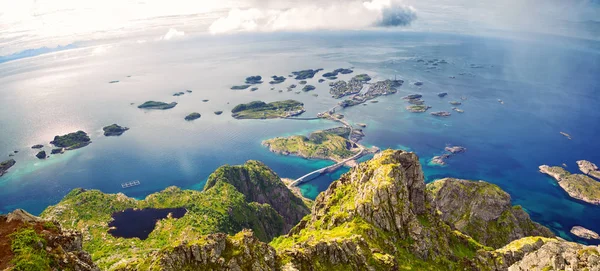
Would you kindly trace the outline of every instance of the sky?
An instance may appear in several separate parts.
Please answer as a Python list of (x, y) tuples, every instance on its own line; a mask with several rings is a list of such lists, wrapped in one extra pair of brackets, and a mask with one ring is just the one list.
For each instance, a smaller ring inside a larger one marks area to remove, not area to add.
[(194, 1), (172, 0), (168, 1), (150, 0), (105, 0), (101, 1), (75, 0), (0, 0), (0, 57), (43, 47), (52, 48), (84, 43), (97, 43), (121, 41), (132, 42), (150, 42), (165, 41), (197, 35), (229, 35), (242, 32), (270, 32), (362, 30), (453, 32), (476, 34), (488, 34), (495, 31), (520, 32), (525, 33), (529, 32), (598, 40), (600, 36), (600, 0), (372, 0), (206, 0)]

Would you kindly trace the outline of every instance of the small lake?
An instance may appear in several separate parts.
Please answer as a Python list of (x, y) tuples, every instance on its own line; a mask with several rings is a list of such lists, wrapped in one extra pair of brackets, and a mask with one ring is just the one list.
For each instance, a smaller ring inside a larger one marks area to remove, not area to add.
[(170, 213), (173, 218), (181, 218), (186, 214), (187, 210), (184, 208), (175, 208), (161, 209), (148, 208), (144, 209), (129, 209), (119, 212), (113, 213), (112, 218), (114, 220), (109, 223), (109, 227), (115, 227), (107, 232), (115, 237), (132, 238), (136, 237), (142, 240), (146, 239), (154, 229), (158, 220), (166, 218)]

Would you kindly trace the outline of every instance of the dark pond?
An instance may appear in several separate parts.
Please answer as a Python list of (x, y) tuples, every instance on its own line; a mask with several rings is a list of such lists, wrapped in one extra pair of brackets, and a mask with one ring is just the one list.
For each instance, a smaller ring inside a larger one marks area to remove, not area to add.
[(161, 209), (147, 208), (145, 209), (129, 209), (119, 212), (113, 213), (112, 218), (114, 220), (109, 223), (109, 227), (116, 227), (108, 231), (112, 235), (115, 237), (132, 238), (136, 237), (142, 240), (146, 239), (155, 227), (157, 221), (167, 217), (170, 212), (173, 218), (180, 218), (184, 216), (187, 211), (185, 208), (175, 208)]

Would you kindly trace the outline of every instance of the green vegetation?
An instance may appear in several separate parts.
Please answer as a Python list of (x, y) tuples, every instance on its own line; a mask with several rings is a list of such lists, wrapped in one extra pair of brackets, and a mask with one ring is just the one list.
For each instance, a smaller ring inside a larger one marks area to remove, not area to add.
[(57, 147), (65, 148), (69, 150), (75, 149), (87, 146), (91, 143), (89, 136), (83, 131), (76, 131), (78, 132), (70, 133), (65, 135), (59, 136), (55, 136), (53, 141), (49, 142)]
[(275, 75), (271, 77), (272, 79), (273, 80), (268, 83), (270, 84), (278, 84), (282, 83), (287, 79), (283, 76), (277, 76)]
[(498, 249), (516, 239), (528, 236), (535, 236), (554, 237), (553, 233), (548, 229), (532, 221), (527, 213), (519, 206), (512, 206), (510, 195), (496, 185), (481, 181), (472, 181), (446, 178), (427, 184), (427, 190), (433, 195), (437, 209), (441, 214), (443, 220), (461, 232), (468, 235), (481, 244)]
[(44, 248), (47, 241), (32, 228), (22, 228), (8, 236), (11, 240), (11, 249), (14, 255), (14, 256), (11, 262), (14, 266), (14, 270), (22, 271), (45, 270), (51, 270), (51, 258), (48, 253)]
[(262, 101), (255, 101), (245, 104), (239, 104), (232, 109), (233, 117), (237, 119), (262, 119), (281, 118), (293, 116), (301, 114), (304, 110), (303, 103), (293, 100), (286, 100), (284, 101), (276, 101), (268, 104)]
[(47, 155), (45, 151), (41, 151), (37, 153), (36, 156), (39, 159), (46, 159)]
[[(74, 189), (58, 205), (48, 207), (42, 214), (43, 218), (59, 220), (64, 228), (78, 230), (84, 233), (84, 249), (90, 253), (94, 261), (103, 269), (111, 269), (124, 262), (136, 266), (143, 259), (150, 258), (154, 251), (171, 248), (186, 242), (191, 242), (202, 239), (208, 234), (220, 232), (234, 234), (245, 228), (252, 229), (256, 237), (263, 241), (268, 241), (283, 232), (284, 224), (282, 217), (270, 205), (247, 201), (245, 196), (232, 185), (224, 180), (217, 180), (202, 192), (169, 187), (163, 191), (150, 195), (143, 200), (136, 200), (121, 194), (105, 194), (96, 190)], [(186, 208), (187, 213), (180, 219), (167, 218), (159, 221), (146, 240), (116, 238), (107, 233), (112, 214), (130, 208)]]
[(106, 136), (119, 136), (121, 135), (126, 131), (130, 129), (127, 127), (123, 127), (116, 124), (112, 124), (103, 128), (104, 134)]
[(148, 101), (138, 106), (138, 108), (143, 109), (153, 109), (164, 110), (173, 108), (178, 104), (175, 102), (169, 103), (154, 101)]
[(198, 119), (202, 116), (200, 115), (202, 114), (195, 112), (188, 114), (185, 118), (186, 121), (190, 121)]
[(245, 83), (248, 84), (261, 84), (262, 82), (262, 77), (258, 75), (254, 76), (250, 76), (245, 79)]
[(269, 147), (270, 151), (281, 154), (287, 155), (291, 154), (306, 158), (327, 159), (335, 161), (340, 161), (353, 156), (357, 153), (357, 150), (353, 150), (354, 144), (347, 139), (349, 129), (341, 128), (342, 132), (338, 129), (333, 129), (313, 132), (307, 137), (298, 135), (287, 137), (280, 137), (263, 141), (262, 144)]

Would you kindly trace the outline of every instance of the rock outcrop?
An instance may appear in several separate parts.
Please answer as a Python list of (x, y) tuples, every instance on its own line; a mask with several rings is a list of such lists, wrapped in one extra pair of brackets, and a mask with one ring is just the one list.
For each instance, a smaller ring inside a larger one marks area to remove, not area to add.
[(256, 202), (262, 204), (268, 204), (276, 210), (283, 218), (285, 225), (282, 234), (286, 233), (302, 219), (306, 215), (310, 213), (309, 209), (302, 199), (298, 197), (283, 183), (278, 175), (265, 165), (258, 161), (248, 161), (244, 165), (236, 166), (222, 166), (210, 175), (204, 189), (207, 190), (214, 186), (217, 182), (222, 181), (231, 184), (241, 193), (245, 195), (246, 201), (251, 202)]
[[(466, 236), (453, 231), (441, 220), (436, 211), (431, 205), (432, 200), (426, 191), (422, 171), (417, 156), (413, 153), (387, 150), (377, 155), (370, 161), (359, 165), (330, 185), (328, 189), (317, 197), (310, 216), (305, 217), (287, 236), (277, 238), (271, 244), (278, 250), (283, 262), (298, 270), (325, 270), (334, 266), (343, 270), (397, 270), (408, 261), (414, 269), (425, 268), (443, 270), (449, 267), (460, 268), (465, 255), (472, 254), (481, 246)], [(452, 252), (458, 248), (462, 251), (461, 256)]]
[(251, 270), (262, 271), (279, 270), (279, 265), (275, 250), (270, 246), (260, 241), (249, 230), (245, 230), (232, 237), (222, 233), (212, 234), (195, 243), (179, 245), (173, 248), (161, 250), (157, 259), (161, 259), (152, 265), (153, 270), (173, 271), (186, 270)]
[(596, 164), (586, 160), (578, 160), (577, 163), (580, 170), (581, 171), (585, 174), (587, 174), (597, 179), (600, 179), (600, 171), (596, 165)]
[(532, 221), (527, 213), (519, 206), (511, 206), (511, 196), (496, 185), (481, 181), (472, 181), (447, 178), (427, 184), (427, 188), (433, 195), (436, 208), (441, 212), (441, 218), (454, 229), (470, 236), (483, 245), (495, 248), (499, 248), (506, 245), (512, 241), (528, 236), (535, 236), (554, 237), (553, 233), (548, 229)]
[(572, 174), (563, 168), (556, 166), (552, 167), (545, 165), (539, 166), (539, 171), (550, 176), (556, 180), (561, 188), (573, 198), (581, 200), (596, 205), (600, 205), (600, 182), (597, 181), (586, 175), (580, 174)]
[(593, 231), (580, 226), (575, 226), (569, 231), (573, 234), (581, 238), (588, 239), (595, 239), (600, 240), (600, 235), (597, 233)]
[(9, 214), (0, 216), (0, 270), (64, 270), (87, 271), (97, 271), (101, 270), (93, 263), (89, 254), (82, 250), (82, 234), (76, 231), (63, 230), (56, 222), (41, 219), (28, 213), (23, 210), (18, 209)]

